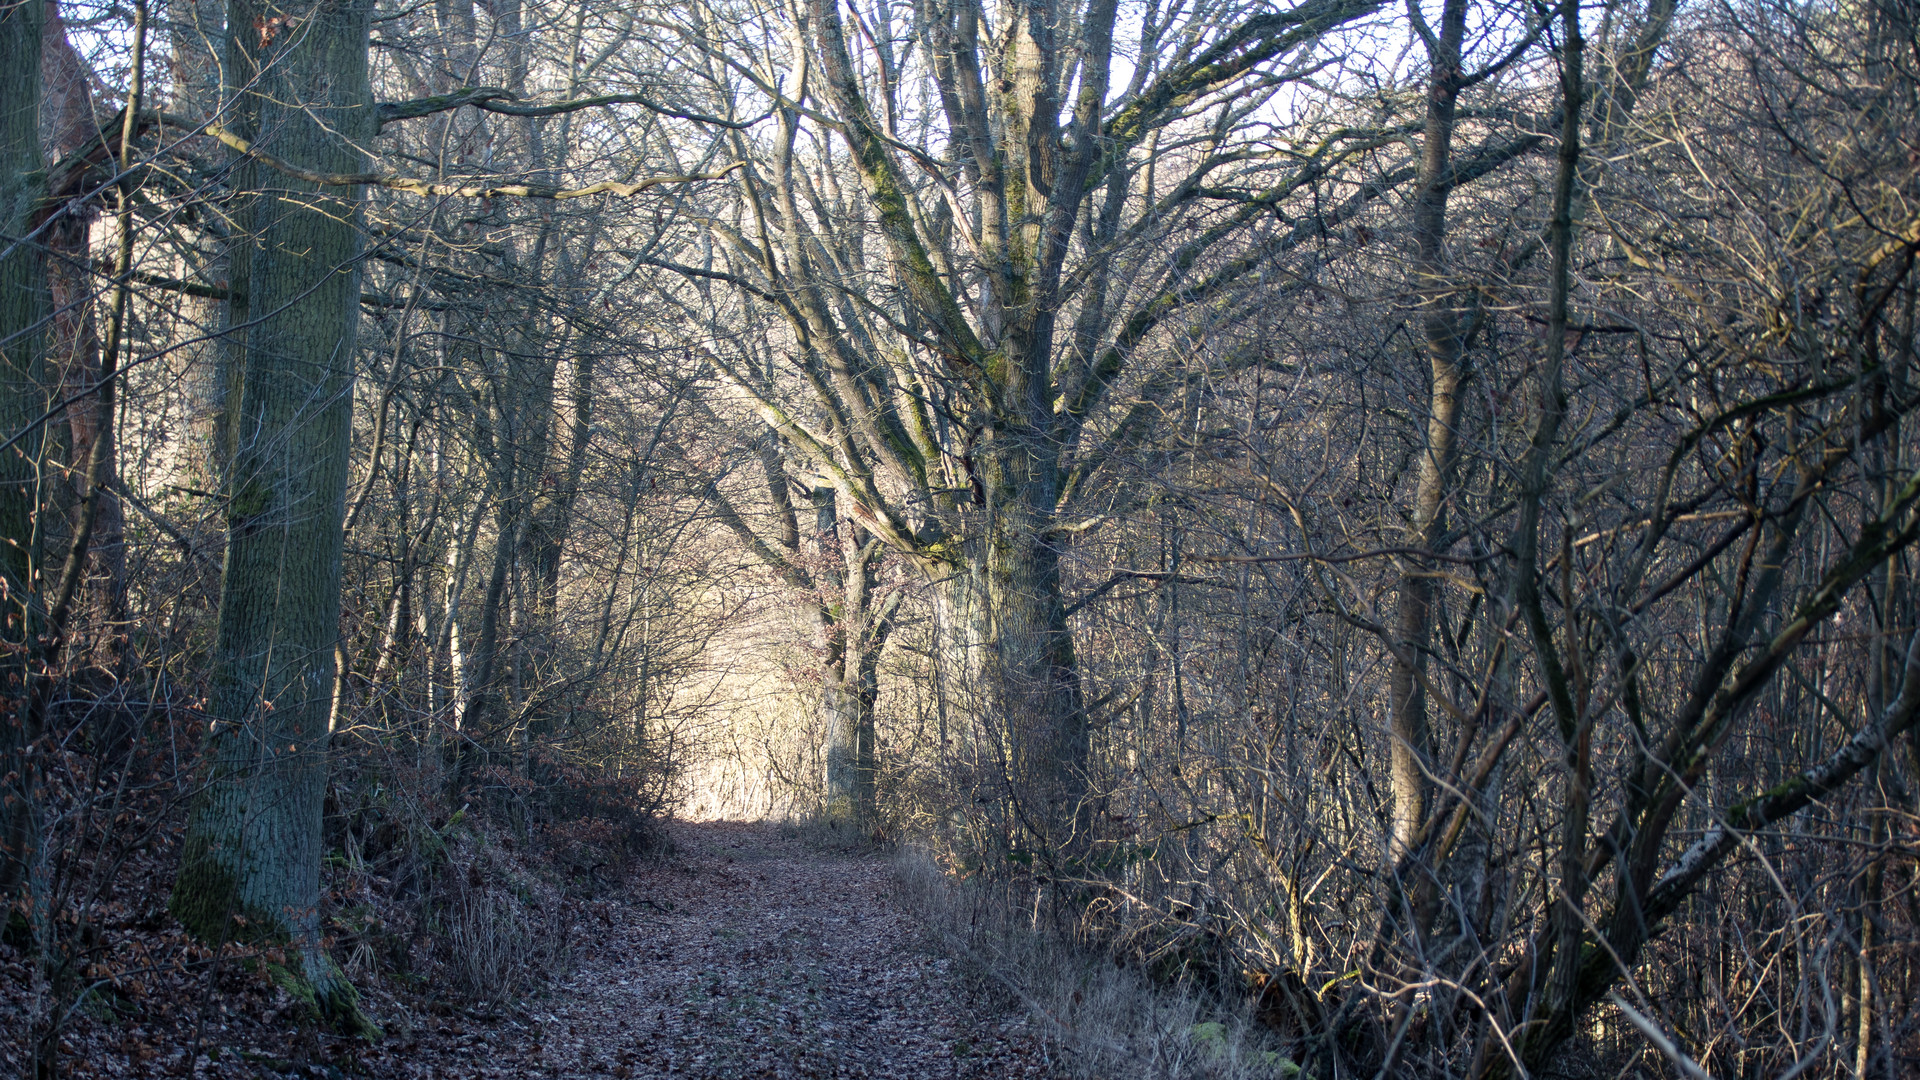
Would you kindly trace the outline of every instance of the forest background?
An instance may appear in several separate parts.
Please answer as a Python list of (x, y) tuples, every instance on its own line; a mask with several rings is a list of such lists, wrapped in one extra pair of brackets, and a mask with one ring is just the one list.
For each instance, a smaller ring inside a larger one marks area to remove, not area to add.
[[(908, 842), (1056, 932), (1162, 980), (1245, 1003), (1289, 1060), (1313, 1075), (1496, 1077), (1637, 1067), (1699, 1076), (1906, 1075), (1916, 1062), (1920, 656), (1911, 573), (1920, 509), (1912, 410), (1920, 183), (1920, 10), (1905, 0), (1304, 0), (891, 0), (287, 2), (5, 0), (0, 6), (0, 579), (6, 606), (1, 880), (30, 1056), (51, 1076), (69, 1024), (131, 1003), (141, 977), (247, 961), (330, 1030), (375, 1035), (354, 981), (444, 969), (472, 994), (508, 993), (541, 977), (546, 908), (609, 886), (663, 816), (806, 816), (875, 840)], [(511, 945), (475, 968), (475, 935)]]

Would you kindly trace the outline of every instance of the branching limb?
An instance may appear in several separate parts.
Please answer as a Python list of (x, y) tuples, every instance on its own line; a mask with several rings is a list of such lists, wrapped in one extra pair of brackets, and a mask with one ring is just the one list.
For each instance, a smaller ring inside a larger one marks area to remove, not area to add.
[(377, 107), (379, 125), (431, 115), (468, 106), (499, 114), (520, 117), (544, 117), (599, 107), (626, 104), (639, 105), (659, 115), (735, 130), (750, 128), (764, 119), (764, 115), (748, 121), (730, 121), (719, 117), (673, 109), (640, 94), (608, 94), (548, 104), (520, 103), (514, 93), (506, 89), (490, 87), (472, 87), (448, 94), (398, 102), (382, 102)]
[(248, 141), (218, 124), (205, 126), (205, 133), (232, 149), (295, 179), (321, 186), (346, 186), (369, 185), (426, 196), (479, 198), (514, 197), (568, 200), (604, 193), (628, 197), (658, 186), (720, 179), (746, 166), (744, 162), (737, 162), (715, 172), (701, 174), (653, 177), (630, 183), (607, 181), (575, 189), (539, 184), (467, 184), (436, 182), (378, 173), (324, 173), (308, 170), (257, 149)]

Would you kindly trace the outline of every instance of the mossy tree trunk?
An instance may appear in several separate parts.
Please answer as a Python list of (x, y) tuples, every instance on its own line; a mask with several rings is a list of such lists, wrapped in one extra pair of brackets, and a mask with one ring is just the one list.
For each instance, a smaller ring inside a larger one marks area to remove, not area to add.
[[(318, 916), (322, 808), (341, 582), (342, 531), (359, 295), (359, 188), (320, 188), (261, 168), (261, 186), (240, 209), (250, 242), (247, 304), (255, 320), (244, 328), (244, 359), (228, 484), (228, 536), (209, 704), (208, 776), (193, 810), (172, 910), (204, 940), (244, 939), (293, 943), (299, 960), (289, 982), (326, 1017), (350, 1027), (362, 1025), (351, 988), (324, 953)], [(263, 151), (323, 174), (363, 172), (362, 146), (375, 130), (366, 62), (371, 0), (322, 0), (263, 19), (245, 18), (239, 4), (229, 11), (230, 48), (260, 74), (249, 90)]]

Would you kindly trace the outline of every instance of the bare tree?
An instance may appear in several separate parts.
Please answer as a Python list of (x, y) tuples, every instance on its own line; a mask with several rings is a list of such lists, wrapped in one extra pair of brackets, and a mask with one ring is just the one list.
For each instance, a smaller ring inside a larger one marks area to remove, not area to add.
[[(773, 371), (722, 357), (719, 368), (799, 464), (832, 482), (842, 514), (915, 565), (934, 591), (950, 693), (977, 716), (1006, 724), (997, 737), (1037, 837), (1064, 842), (1073, 833), (1086, 783), (1088, 715), (1060, 585), (1066, 544), (1092, 521), (1076, 520), (1077, 497), (1114, 444), (1129, 440), (1172, 375), (1142, 376), (1135, 368), (1153, 331), (1262, 266), (1266, 250), (1220, 258), (1315, 162), (1222, 210), (1208, 197), (1211, 178), (1246, 155), (1234, 125), (1271, 102), (1279, 87), (1323, 62), (1316, 51), (1339, 27), (1372, 14), (1376, 5), (1324, 2), (1279, 12), (1209, 7), (1139, 13), (1120, 43), (1118, 5), (881, 5), (849, 22), (836, 4), (795, 5), (744, 24), (737, 53), (703, 47), (688, 74), (714, 87), (707, 114), (743, 118), (772, 109), (771, 137), (732, 135), (734, 154), (753, 164), (740, 180), (744, 211), (713, 220), (711, 256), (659, 262), (697, 279), (732, 284), (743, 303), (765, 303), (787, 323), (791, 354)], [(701, 7), (676, 27), (690, 45), (716, 41), (735, 12)], [(1108, 396), (1119, 383), (1137, 384), (1141, 403), (1129, 409)], [(1125, 48), (1134, 61), (1125, 85), (1114, 82), (1113, 59)]]

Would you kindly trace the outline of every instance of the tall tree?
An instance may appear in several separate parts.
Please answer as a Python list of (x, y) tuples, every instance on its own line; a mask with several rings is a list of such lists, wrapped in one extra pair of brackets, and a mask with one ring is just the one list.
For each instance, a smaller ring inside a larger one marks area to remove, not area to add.
[(35, 576), (38, 570), (41, 449), (47, 400), (43, 375), (48, 288), (36, 228), (41, 224), (46, 182), (39, 118), (41, 90), (40, 64), (44, 7), (40, 0), (11, 0), (0, 5), (0, 435), (7, 443), (0, 451), (0, 751), (0, 767), (10, 779), (0, 794), (0, 896), (9, 896), (24, 878), (35, 828), (31, 811), (37, 799), (29, 745), (38, 737), (30, 728), (28, 656), (36, 636)]
[[(790, 5), (784, 26), (726, 30), (732, 13), (699, 8), (684, 31), (697, 44), (761, 33), (748, 62), (707, 49), (701, 74), (717, 87), (723, 114), (762, 94), (778, 127), (765, 141), (736, 135), (735, 153), (755, 163), (743, 177), (745, 221), (713, 230), (733, 261), (724, 274), (700, 263), (682, 268), (694, 278), (726, 280), (779, 313), (792, 336), (791, 363), (770, 371), (722, 361), (723, 372), (794, 456), (833, 485), (841, 513), (918, 567), (933, 592), (947, 690), (994, 731), (1022, 829), (1059, 841), (1078, 828), (1089, 744), (1087, 707), (1061, 585), (1067, 544), (1091, 523), (1074, 520), (1077, 496), (1156, 411), (1152, 401), (1115, 405), (1112, 388), (1130, 382), (1149, 400), (1180, 379), (1137, 358), (1154, 330), (1242, 282), (1285, 238), (1260, 231), (1275, 195), (1257, 190), (1220, 215), (1207, 186), (1246, 153), (1233, 124), (1269, 101), (1331, 32), (1378, 9), (1373, 0), (1311, 0), (1284, 11), (1229, 5), (1129, 11), (1126, 38), (1117, 1), (884, 4), (848, 19), (836, 2)], [(1163, 150), (1162, 140), (1192, 140), (1190, 155)], [(1308, 160), (1280, 188), (1325, 165)], [(847, 171), (860, 193), (840, 187)]]
[[(203, 939), (286, 940), (297, 949), (297, 978), (310, 989), (319, 1012), (347, 1025), (363, 1025), (351, 987), (323, 950), (318, 920), (322, 806), (339, 607), (343, 516), (360, 292), (359, 185), (320, 185), (292, 174), (261, 169), (261, 190), (246, 193), (238, 216), (248, 250), (247, 299), (243, 365), (226, 493), (228, 535), (209, 709), (208, 776), (193, 809), (172, 908)], [(228, 8), (229, 58), (244, 67), (228, 76), (241, 85), (237, 107), (275, 159), (328, 175), (358, 174), (364, 167), (362, 147), (377, 128), (366, 69), (372, 0), (322, 0), (299, 7), (262, 8), (237, 0)]]

